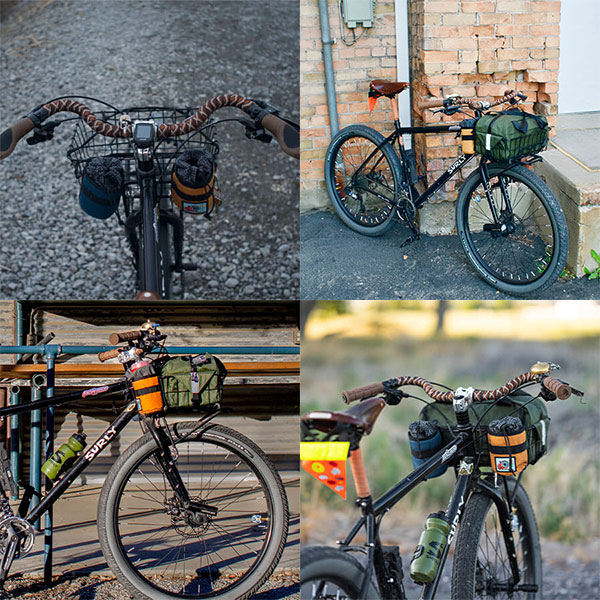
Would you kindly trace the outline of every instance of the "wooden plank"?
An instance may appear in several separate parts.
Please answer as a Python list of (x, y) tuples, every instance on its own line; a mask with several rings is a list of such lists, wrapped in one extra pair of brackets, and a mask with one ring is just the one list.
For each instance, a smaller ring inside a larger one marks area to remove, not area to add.
[[(300, 376), (300, 363), (296, 361), (258, 361), (254, 362), (224, 362), (230, 376), (241, 377), (295, 376)], [(55, 365), (55, 378), (83, 378), (88, 379), (100, 377), (102, 378), (119, 377), (123, 376), (123, 366), (119, 364), (99, 364), (64, 363)], [(0, 378), (11, 378), (28, 379), (36, 373), (46, 373), (46, 364), (19, 364), (17, 365), (0, 365)]]

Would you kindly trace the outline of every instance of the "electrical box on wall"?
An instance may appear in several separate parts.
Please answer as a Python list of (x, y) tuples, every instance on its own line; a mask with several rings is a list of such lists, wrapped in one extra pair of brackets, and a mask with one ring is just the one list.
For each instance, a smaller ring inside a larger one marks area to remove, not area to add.
[(366, 28), (372, 27), (374, 15), (374, 8), (375, 0), (342, 0), (342, 14), (344, 22), (348, 28), (356, 28), (360, 24)]

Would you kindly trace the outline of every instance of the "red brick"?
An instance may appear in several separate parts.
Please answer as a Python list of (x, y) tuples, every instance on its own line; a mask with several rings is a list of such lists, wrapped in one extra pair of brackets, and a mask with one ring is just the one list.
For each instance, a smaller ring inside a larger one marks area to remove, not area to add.
[(540, 85), (540, 88), (543, 92), (550, 93), (558, 92), (559, 87), (557, 82), (553, 81), (555, 82), (545, 82)]
[(495, 9), (495, 4), (494, 0), (463, 0), (461, 6), (463, 13), (473, 13), (490, 12)]
[(548, 70), (558, 70), (560, 65), (560, 63), (558, 59), (549, 59), (544, 61), (544, 68)]
[(457, 61), (458, 57), (458, 53), (455, 51), (423, 51), (422, 53), (423, 61), (433, 63), (452, 62)]
[(459, 26), (426, 26), (424, 29), (424, 37), (450, 38), (454, 38), (459, 37)]
[(480, 38), (478, 41), (478, 47), (481, 49), (497, 49), (502, 48), (509, 45), (508, 39), (499, 37), (495, 37), (493, 38)]
[(531, 49), (528, 54), (533, 58), (559, 58), (559, 48), (544, 48), (542, 49)]
[(501, 72), (510, 70), (511, 66), (510, 61), (487, 61), (479, 63), (479, 72), (484, 73), (488, 73)]
[(458, 84), (458, 75), (432, 75), (427, 77), (425, 83), (432, 86), (449, 86)]
[(497, 0), (496, 10), (497, 12), (520, 13), (525, 13), (529, 12), (530, 8), (530, 4), (529, 0)]
[[(477, 49), (477, 41), (474, 37), (470, 38), (462, 38), (442, 38), (441, 42), (443, 50), (452, 50), (450, 49), (462, 50)], [(480, 43), (487, 40), (480, 40), (479, 43)]]
[(544, 47), (544, 38), (537, 36), (526, 36), (524, 37), (513, 37), (512, 41), (513, 43), (513, 48), (527, 48)]
[(541, 12), (560, 11), (560, 1), (555, 1), (541, 0), (535, 1), (535, 0), (531, 2), (531, 8), (532, 12)]
[(442, 21), (444, 25), (475, 25), (477, 22), (477, 14), (473, 13), (468, 14), (464, 14), (442, 14)]
[(529, 57), (529, 53), (528, 49), (524, 48), (519, 48), (515, 49), (511, 48), (498, 49), (498, 59), (501, 60), (527, 59)]
[(529, 31), (529, 26), (527, 25), (502, 24), (497, 26), (496, 31), (496, 35), (512, 36), (517, 35), (521, 36), (528, 35)]
[(506, 84), (484, 84), (476, 87), (478, 97), (494, 96), (498, 97), (503, 96), (507, 88)]
[(560, 46), (560, 41), (559, 37), (546, 37), (545, 43), (545, 47), (548, 48), (559, 48)]
[(554, 80), (555, 76), (552, 72), (544, 70), (535, 70), (531, 71), (526, 71), (525, 76), (526, 81), (531, 82), (549, 82)]
[(560, 23), (560, 12), (550, 12), (545, 14), (543, 13), (517, 14), (513, 16), (515, 24), (526, 24), (530, 25), (536, 23)]
[(465, 50), (460, 52), (460, 58), (461, 62), (475, 62), (480, 59), (480, 54), (477, 50), (467, 51), (469, 50)]
[(519, 70), (540, 70), (543, 68), (543, 64), (541, 60), (534, 60), (528, 59), (530, 60), (518, 61), (513, 61), (513, 68)]
[(460, 26), (460, 35), (463, 37), (472, 36), (487, 37), (491, 37), (495, 35), (495, 29), (494, 25), (470, 25), (466, 26)]
[(560, 32), (560, 25), (547, 25), (531, 25), (529, 28), (529, 32), (531, 35), (550, 36), (558, 36)]
[(458, 12), (458, 0), (425, 0), (425, 11), (429, 13), (439, 13), (454, 12)]
[(505, 14), (492, 12), (490, 13), (479, 14), (479, 25), (485, 25), (490, 24), (495, 25), (503, 23), (513, 23), (513, 14)]

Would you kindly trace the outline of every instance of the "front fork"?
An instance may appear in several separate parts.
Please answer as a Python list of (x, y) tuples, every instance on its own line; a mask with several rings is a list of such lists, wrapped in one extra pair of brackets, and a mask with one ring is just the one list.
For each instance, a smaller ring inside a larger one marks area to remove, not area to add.
[[(491, 184), (486, 159), (482, 157), (479, 164), (479, 169), (485, 193), (495, 224), (501, 225), (501, 215), (500, 215), (491, 191)], [(508, 192), (504, 178), (499, 175), (498, 176), (500, 188), (507, 214), (512, 214), (512, 209)]]
[(172, 489), (175, 497), (179, 502), (183, 509), (214, 517), (218, 511), (216, 507), (208, 504), (200, 500), (190, 498), (189, 493), (182, 479), (177, 466), (178, 453), (172, 438), (167, 431), (166, 426), (153, 419), (148, 419), (146, 424), (157, 445), (157, 449), (155, 456), (159, 466)]

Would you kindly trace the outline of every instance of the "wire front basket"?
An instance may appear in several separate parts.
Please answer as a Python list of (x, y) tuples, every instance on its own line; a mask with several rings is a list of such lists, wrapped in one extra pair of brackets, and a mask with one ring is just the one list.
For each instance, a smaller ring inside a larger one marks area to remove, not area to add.
[[(77, 178), (81, 180), (86, 165), (93, 158), (110, 156), (121, 160), (125, 178), (125, 196), (131, 198), (140, 196), (137, 187), (136, 163), (134, 155), (135, 148), (131, 138), (113, 138), (104, 136), (94, 131), (83, 120), (78, 120), (67, 153)], [(153, 154), (157, 168), (158, 194), (160, 201), (170, 198), (171, 173), (175, 158), (186, 150), (201, 148), (212, 153), (216, 157), (220, 151), (216, 138), (214, 124), (209, 120), (202, 128), (189, 134), (158, 141)], [(113, 125), (119, 125), (121, 116), (126, 115), (134, 122), (140, 120), (144, 121), (153, 120), (156, 124), (179, 122), (191, 116), (198, 109), (190, 107), (132, 107), (119, 112), (115, 110), (94, 112), (98, 119)]]

